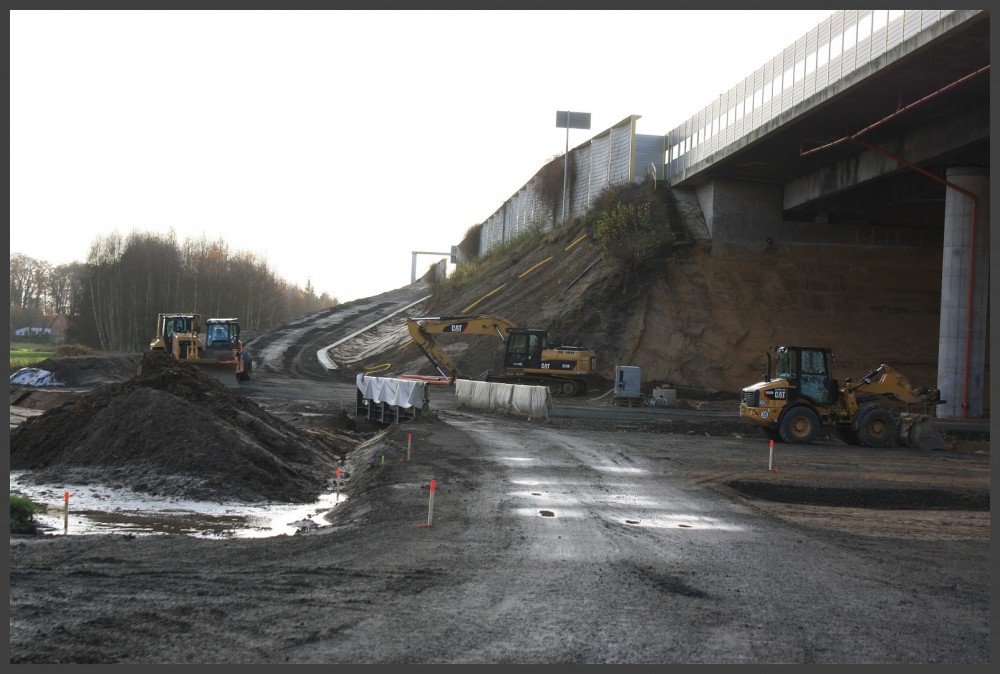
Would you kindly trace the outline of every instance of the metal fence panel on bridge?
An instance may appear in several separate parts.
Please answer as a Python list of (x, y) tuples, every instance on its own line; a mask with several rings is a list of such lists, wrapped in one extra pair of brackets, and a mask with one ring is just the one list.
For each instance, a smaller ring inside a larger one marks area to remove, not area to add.
[(692, 167), (731, 146), (739, 146), (741, 141), (779, 116), (858, 71), (909, 39), (947, 19), (956, 10), (840, 10), (785, 49), (781, 53), (682, 124), (667, 134), (666, 172), (668, 180), (678, 177)]

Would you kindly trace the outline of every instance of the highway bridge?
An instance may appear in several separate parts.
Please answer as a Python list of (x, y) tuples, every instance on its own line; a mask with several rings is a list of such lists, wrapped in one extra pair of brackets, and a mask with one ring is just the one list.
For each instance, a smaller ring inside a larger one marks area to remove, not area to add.
[(937, 410), (941, 417), (982, 417), (988, 326), (989, 236), (990, 37), (989, 10), (840, 10), (667, 136), (664, 173), (671, 186), (696, 190), (714, 245), (802, 243), (928, 247), (942, 251), (942, 274), (938, 383), (947, 402)]
[[(944, 215), (948, 172), (958, 167), (975, 167), (988, 175), (990, 63), (988, 10), (842, 10), (831, 17), (667, 136), (666, 178), (672, 186), (703, 188), (726, 180), (780, 187), (781, 219), (815, 224), (874, 223), (940, 230)], [(708, 223), (713, 235), (748, 236), (722, 210)], [(868, 27), (863, 41), (855, 34), (867, 18)]]
[[(912, 259), (915, 268), (941, 269), (938, 387), (947, 403), (938, 407), (939, 417), (978, 418), (984, 416), (987, 360), (989, 256), (990, 16), (989, 10), (839, 10), (666, 135), (636, 135), (634, 114), (572, 149), (568, 217), (582, 215), (606, 187), (645, 180), (651, 173), (675, 189), (696, 194), (715, 253), (738, 248), (793, 255), (794, 244), (873, 247)], [(481, 224), (480, 254), (538, 224), (556, 226), (568, 216), (543, 196), (543, 168)]]

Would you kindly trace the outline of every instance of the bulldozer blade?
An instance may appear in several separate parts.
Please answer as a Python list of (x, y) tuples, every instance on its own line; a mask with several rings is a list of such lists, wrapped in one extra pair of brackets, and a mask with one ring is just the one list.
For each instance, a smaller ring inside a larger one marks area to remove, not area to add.
[(196, 367), (200, 370), (218, 381), (228, 388), (237, 389), (241, 387), (233, 364), (205, 363), (195, 363)]
[(932, 416), (924, 414), (902, 413), (899, 420), (899, 437), (900, 443), (908, 447), (918, 449), (938, 450), (946, 448), (946, 442), (936, 427)]

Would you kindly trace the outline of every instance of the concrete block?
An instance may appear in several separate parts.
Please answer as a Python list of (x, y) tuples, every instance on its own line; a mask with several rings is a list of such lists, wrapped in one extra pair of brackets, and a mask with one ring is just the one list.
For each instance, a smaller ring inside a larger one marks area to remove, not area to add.
[(658, 388), (654, 388), (652, 392), (652, 396), (656, 405), (659, 406), (668, 406), (676, 402), (676, 389)]

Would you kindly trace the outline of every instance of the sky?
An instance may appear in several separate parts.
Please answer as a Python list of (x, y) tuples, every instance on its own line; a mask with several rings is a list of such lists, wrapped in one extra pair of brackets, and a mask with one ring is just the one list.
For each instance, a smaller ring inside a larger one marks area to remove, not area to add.
[(556, 111), (590, 112), (591, 129), (569, 129), (571, 150), (631, 115), (639, 115), (637, 134), (665, 135), (829, 17), (836, 10), (448, 10), (206, 11), (166, 10), (11, 10), (10, 19), (10, 250), (54, 265), (85, 261), (96, 238), (138, 232), (225, 241), (232, 251), (261, 255), (280, 278), (348, 303), (410, 284), (414, 251), (434, 253), (416, 256), (418, 277), (462, 240), (469, 228), (486, 220), (548, 161), (565, 153), (568, 130), (556, 126)]

